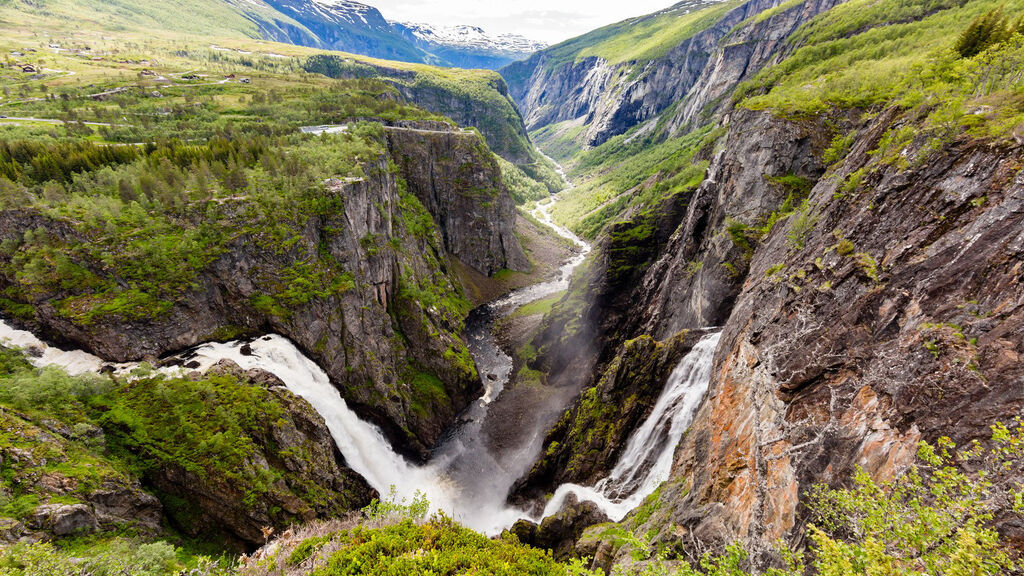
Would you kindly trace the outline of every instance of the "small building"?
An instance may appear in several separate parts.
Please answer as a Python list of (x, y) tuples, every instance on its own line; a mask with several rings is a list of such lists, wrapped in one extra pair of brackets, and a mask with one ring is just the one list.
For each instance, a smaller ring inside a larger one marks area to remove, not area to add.
[(37, 68), (30, 64), (20, 64), (18, 66), (23, 73), (37, 73)]
[(242, 78), (238, 81), (244, 84), (250, 84), (251, 82), (252, 81), (248, 78)]

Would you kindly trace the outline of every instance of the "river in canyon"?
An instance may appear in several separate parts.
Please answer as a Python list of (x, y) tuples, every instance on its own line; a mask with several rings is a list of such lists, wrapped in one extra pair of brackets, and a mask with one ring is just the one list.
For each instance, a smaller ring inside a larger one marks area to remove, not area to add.
[[(411, 500), (418, 492), (427, 495), (433, 510), (440, 510), (469, 527), (493, 536), (523, 517), (538, 522), (544, 515), (555, 514), (569, 495), (594, 502), (613, 520), (621, 519), (667, 478), (674, 450), (708, 388), (711, 363), (719, 335), (706, 335), (676, 367), (648, 419), (635, 431), (609, 477), (592, 486), (565, 485), (558, 488), (539, 517), (506, 504), (511, 487), (537, 460), (549, 421), (536, 420), (511, 423), (520, 427), (513, 440), (496, 447), (487, 431), (495, 424), (510, 426), (501, 410), (514, 362), (497, 343), (496, 325), (521, 306), (566, 291), (572, 274), (589, 253), (591, 246), (551, 219), (550, 209), (559, 200), (557, 195), (537, 205), (531, 215), (576, 246), (576, 250), (551, 279), (518, 290), (474, 310), (467, 320), (466, 340), (481, 375), (485, 393), (459, 416), (458, 422), (441, 441), (426, 464), (411, 463), (396, 452), (378, 427), (357, 417), (331, 383), (326, 373), (283, 336), (267, 335), (254, 340), (204, 344), (176, 356), (202, 372), (223, 359), (232, 360), (245, 369), (260, 369), (276, 375), (293, 393), (306, 399), (325, 421), (347, 465), (384, 496), (393, 490), (400, 499)], [(33, 335), (0, 322), (0, 342), (30, 350), (30, 358), (37, 366), (56, 365), (74, 374), (111, 372), (130, 378), (134, 364), (113, 365), (82, 351), (65, 351), (46, 345)], [(552, 414), (563, 411), (572, 397), (561, 397), (550, 409)], [(161, 368), (164, 373), (174, 374), (182, 368)]]

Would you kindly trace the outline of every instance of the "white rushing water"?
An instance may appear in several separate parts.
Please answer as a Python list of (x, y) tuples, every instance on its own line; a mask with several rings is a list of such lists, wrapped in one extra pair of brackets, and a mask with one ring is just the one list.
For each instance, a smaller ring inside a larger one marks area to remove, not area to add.
[[(204, 371), (225, 358), (246, 369), (259, 369), (274, 374), (295, 394), (306, 399), (323, 418), (347, 464), (381, 494), (388, 494), (393, 486), (399, 498), (411, 499), (418, 490), (427, 496), (434, 510), (442, 510), (469, 527), (493, 536), (529, 514), (505, 504), (510, 488), (535, 458), (544, 431), (538, 429), (524, 446), (505, 447), (502, 454), (493, 454), (481, 431), (491, 404), (500, 394), (510, 374), (512, 362), (496, 344), (492, 331), (494, 322), (523, 305), (567, 290), (572, 273), (590, 251), (590, 245), (553, 221), (550, 212), (555, 199), (539, 203), (531, 214), (578, 247), (576, 252), (551, 280), (520, 289), (479, 309), (480, 315), (471, 318), (467, 335), (485, 387), (485, 395), (462, 414), (461, 423), (436, 448), (429, 463), (417, 466), (396, 453), (379, 427), (360, 419), (348, 406), (325, 372), (286, 338), (274, 334), (251, 341), (204, 344), (178, 356), (180, 363), (189, 367), (160, 367), (159, 372), (173, 375), (195, 370)], [(609, 476), (593, 487), (566, 485), (559, 488), (541, 517), (557, 512), (569, 494), (596, 502), (612, 519), (620, 519), (637, 505), (667, 477), (675, 447), (707, 389), (711, 361), (718, 338), (716, 334), (700, 341), (674, 371), (649, 419), (632, 436), (623, 455)], [(59, 366), (73, 375), (109, 371), (129, 377), (138, 364), (113, 364), (81, 351), (65, 351), (47, 345), (29, 332), (14, 329), (0, 320), (0, 342), (29, 350), (29, 360), (37, 366)]]
[[(303, 398), (325, 419), (328, 429), (349, 466), (379, 492), (386, 495), (393, 485), (399, 497), (411, 499), (418, 490), (426, 494), (434, 510), (443, 510), (471, 528), (493, 535), (529, 514), (504, 504), (513, 477), (503, 476), (501, 463), (489, 456), (485, 446), (473, 440), (480, 427), (471, 427), (442, 446), (432, 461), (424, 466), (413, 465), (395, 452), (379, 428), (362, 420), (350, 409), (325, 372), (284, 337), (271, 335), (249, 342), (212, 343), (200, 346), (180, 356), (195, 370), (204, 371), (225, 358), (246, 369), (260, 369), (274, 374), (294, 393)], [(709, 387), (712, 358), (721, 334), (712, 334), (700, 340), (673, 371), (649, 418), (632, 434), (622, 455), (610, 475), (591, 488), (568, 483), (559, 487), (537, 521), (560, 510), (569, 494), (596, 503), (609, 518), (618, 521), (637, 506), (668, 477), (675, 448)], [(29, 359), (37, 366), (58, 366), (73, 374), (97, 373), (106, 366), (122, 374), (129, 374), (136, 364), (111, 364), (82, 351), (65, 351), (45, 344), (29, 332), (14, 329), (0, 321), (0, 343), (30, 350)], [(188, 369), (177, 367), (159, 369), (166, 374), (179, 374)], [(507, 458), (530, 456), (511, 454)]]
[(612, 521), (619, 521), (635, 508), (663, 482), (668, 479), (676, 446), (689, 426), (709, 387), (713, 358), (721, 333), (716, 333), (703, 337), (680, 362), (671, 374), (662, 393), (648, 418), (631, 436), (624, 451), (609, 476), (589, 487), (568, 483), (559, 487), (546, 506), (542, 516), (548, 516), (559, 511), (570, 494), (581, 500), (593, 501)]
[(100, 372), (103, 367), (108, 366), (118, 373), (126, 373), (136, 366), (136, 364), (117, 364), (105, 362), (100, 358), (80, 350), (66, 351), (47, 345), (33, 334), (27, 331), (14, 329), (0, 319), (0, 342), (7, 346), (23, 349), (28, 352), (28, 360), (37, 367), (56, 366), (73, 375), (81, 375)]

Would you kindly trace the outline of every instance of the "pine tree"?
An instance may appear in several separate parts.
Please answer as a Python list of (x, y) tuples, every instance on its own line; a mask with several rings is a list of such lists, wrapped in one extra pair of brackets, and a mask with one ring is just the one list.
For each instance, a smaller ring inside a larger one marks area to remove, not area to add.
[(1016, 22), (1012, 27), (1008, 26), (1007, 19), (1001, 6), (975, 18), (960, 36), (955, 48), (961, 57), (968, 58), (975, 56), (990, 46), (1005, 41), (1012, 34), (1017, 32), (1021, 21)]

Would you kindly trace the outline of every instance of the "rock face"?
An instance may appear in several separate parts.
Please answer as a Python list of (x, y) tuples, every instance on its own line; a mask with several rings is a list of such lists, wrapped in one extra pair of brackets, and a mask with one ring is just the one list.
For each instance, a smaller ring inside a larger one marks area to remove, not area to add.
[(389, 148), (411, 191), (435, 218), (448, 253), (489, 277), (503, 269), (526, 271), (529, 263), (515, 234), (516, 208), (502, 181), (499, 166), (490, 159), (484, 144), (476, 134), (452, 131), (440, 133), (412, 128), (388, 128)]
[(33, 513), (32, 523), (42, 529), (52, 533), (57, 536), (66, 536), (74, 534), (88, 533), (97, 530), (99, 525), (97, 518), (90, 506), (83, 504), (61, 505), (40, 505)]
[[(852, 153), (813, 189), (810, 198), (812, 227), (798, 243), (793, 241), (798, 216), (772, 232), (753, 254), (749, 274), (726, 327), (718, 353), (710, 398), (698, 416), (676, 459), (677, 488), (662, 495), (676, 511), (701, 510), (682, 524), (693, 530), (769, 540), (785, 536), (800, 520), (797, 499), (812, 483), (843, 481), (857, 464), (881, 479), (914, 458), (917, 440), (949, 435), (959, 442), (988, 436), (990, 423), (1019, 413), (1024, 405), (1024, 371), (1017, 360), (1024, 351), (1021, 280), (1024, 269), (1024, 185), (1014, 167), (1021, 151), (1008, 146), (992, 148), (965, 138), (905, 170), (879, 163), (866, 153), (876, 148), (884, 131), (911, 121), (889, 113), (861, 127)], [(841, 187), (850, 174), (867, 166), (870, 180), (851, 193)], [(910, 158), (923, 153), (920, 141), (907, 152)]]
[[(475, 135), (423, 130), (390, 134), (389, 141), (403, 159), (398, 174), (391, 172), (387, 155), (365, 166), (366, 178), (350, 181), (327, 181), (323, 193), (339, 207), (324, 215), (290, 215), (299, 233), (287, 246), (247, 226), (246, 201), (224, 204), (223, 224), (239, 231), (220, 256), (200, 273), (191, 291), (182, 295), (165, 314), (139, 321), (111, 315), (90, 323), (79, 322), (60, 313), (61, 293), (34, 293), (31, 297), (35, 312), (28, 326), (50, 339), (86, 349), (111, 361), (148, 359), (229, 334), (277, 332), (289, 338), (326, 371), (353, 408), (378, 423), (402, 450), (423, 457), (456, 415), (476, 395), (481, 385), (461, 334), (468, 305), (459, 292), (448, 249), (485, 273), (522, 265), (526, 261), (512, 231), (515, 215), (491, 155)], [(0, 212), (0, 238), (21, 239), (26, 231), (44, 227), (57, 240), (76, 233), (70, 225), (30, 211)], [(337, 274), (341, 286), (328, 295), (313, 293), (298, 299), (287, 296), (295, 275), (307, 266)], [(398, 181), (404, 180), (426, 200), (433, 213), (427, 211), (414, 195), (403, 192)], [(0, 284), (17, 285), (17, 275), (9, 267)], [(438, 383), (425, 393), (412, 385), (425, 379)], [(103, 272), (101, 263), (83, 261), (82, 265)]]
[[(593, 356), (607, 359), (624, 339), (649, 334), (656, 338), (711, 324), (724, 325), (708, 397), (677, 452), (671, 480), (660, 490), (658, 510), (640, 528), (687, 547), (691, 538), (706, 544), (745, 539), (756, 548), (769, 549), (772, 541), (790, 536), (804, 520), (798, 498), (814, 484), (843, 482), (858, 464), (877, 478), (886, 478), (915, 458), (917, 440), (949, 435), (958, 443), (989, 437), (988, 425), (1024, 410), (1024, 181), (1017, 173), (1021, 147), (1010, 144), (990, 145), (963, 136), (933, 151), (923, 139), (911, 143), (892, 161), (875, 152), (887, 131), (913, 125), (914, 118), (892, 111), (874, 116), (792, 121), (757, 112), (735, 112), (724, 149), (713, 161), (706, 181), (693, 193), (669, 240), (655, 246), (637, 281), (620, 286), (617, 298), (598, 300), (587, 312), (603, 346)], [(841, 163), (826, 168), (820, 161), (828, 122), (854, 133), (852, 149)], [(596, 261), (591, 286), (609, 286), (616, 269)], [(613, 232), (597, 248), (608, 261), (617, 241)], [(545, 353), (549, 360), (560, 358), (565, 342), (551, 340)], [(793, 212), (780, 212), (786, 196), (807, 197)], [(642, 302), (629, 317), (622, 315), (615, 301)], [(756, 231), (775, 212), (777, 224)]]
[(607, 522), (608, 518), (594, 503), (586, 501), (580, 502), (571, 494), (560, 512), (543, 519), (539, 525), (527, 520), (520, 520), (509, 530), (522, 542), (538, 548), (551, 550), (556, 559), (567, 559), (576, 555), (576, 544), (588, 527)]
[[(673, 105), (678, 110), (668, 126), (675, 132), (701, 116), (707, 116), (727, 102), (723, 97), (786, 50), (784, 42), (802, 23), (837, 4), (837, 0), (811, 0), (759, 20), (754, 17), (777, 4), (774, 0), (749, 0), (725, 13), (712, 23), (653, 60), (613, 64), (604, 58), (575, 56), (562, 64), (561, 46), (539, 52), (527, 60), (509, 65), (500, 71), (509, 83), (510, 92), (522, 111), (527, 129), (532, 131), (547, 125), (564, 121), (581, 120), (586, 127), (581, 144), (597, 145), (657, 117)], [(714, 6), (712, 2), (694, 1), (680, 3), (669, 9), (684, 14)]]

